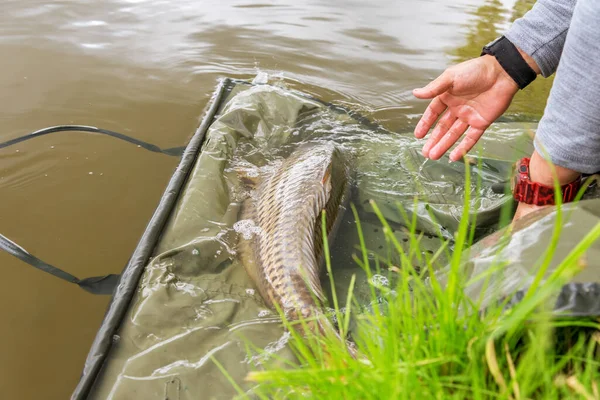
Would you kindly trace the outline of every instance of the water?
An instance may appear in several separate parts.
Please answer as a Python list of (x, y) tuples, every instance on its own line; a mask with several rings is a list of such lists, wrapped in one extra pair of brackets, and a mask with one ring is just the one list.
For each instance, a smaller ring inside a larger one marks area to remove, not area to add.
[[(329, 2), (280, 0), (205, 2), (150, 0), (110, 0), (106, 2), (6, 0), (0, 6), (0, 48), (4, 67), (0, 79), (0, 142), (44, 127), (62, 124), (92, 125), (121, 132), (166, 148), (184, 145), (193, 132), (219, 77), (252, 79), (261, 73), (284, 80), (292, 87), (358, 111), (393, 131), (405, 132), (413, 126), (426, 104), (411, 97), (411, 90), (428, 82), (449, 64), (478, 55), (482, 45), (495, 38), (508, 23), (531, 6), (532, 1), (439, 0), (429, 1), (390, 0)], [(154, 153), (108, 137), (72, 132), (48, 135), (0, 151), (0, 231), (41, 258), (81, 277), (121, 272), (153, 212), (178, 159)], [(0, 332), (2, 351), (0, 390), (7, 398), (65, 399), (77, 382), (88, 349), (106, 309), (108, 298), (94, 296), (28, 266), (6, 254), (0, 253), (5, 283), (0, 300), (4, 328)], [(524, 93), (520, 93), (509, 113), (515, 115), (540, 116), (551, 81), (538, 80)]]

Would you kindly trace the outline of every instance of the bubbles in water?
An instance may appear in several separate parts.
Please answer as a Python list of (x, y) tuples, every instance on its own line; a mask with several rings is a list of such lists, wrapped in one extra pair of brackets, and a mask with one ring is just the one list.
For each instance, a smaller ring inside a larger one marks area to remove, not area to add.
[(54, 146), (50, 146), (51, 149), (54, 149), (56, 147)]
[(20, 151), (21, 150), (16, 150), (16, 153), (19, 153)]
[(192, 252), (193, 255), (198, 255), (199, 253), (200, 252), (196, 249), (195, 248)]
[(376, 286), (389, 286), (389, 281), (387, 277), (378, 274), (374, 274), (376, 275), (373, 275), (370, 281), (370, 283)]
[(238, 233), (242, 234), (244, 239), (248, 240), (251, 239), (254, 234), (259, 234), (261, 230), (260, 231), (260, 227), (256, 226), (253, 220), (248, 219), (246, 220), (241, 220), (237, 222), (233, 225), (234, 230)]
[(264, 309), (264, 310), (259, 311), (258, 316), (262, 318), (267, 316), (271, 314), (269, 310)]
[(255, 294), (255, 290), (251, 288), (247, 288), (249, 289), (246, 289), (246, 293), (249, 295), (253, 295)]
[(89, 175), (93, 175), (93, 171), (92, 173), (90, 170)]

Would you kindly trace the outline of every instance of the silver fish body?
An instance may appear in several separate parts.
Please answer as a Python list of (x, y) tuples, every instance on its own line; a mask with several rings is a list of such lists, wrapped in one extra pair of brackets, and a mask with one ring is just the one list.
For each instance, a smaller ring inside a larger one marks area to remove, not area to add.
[[(331, 143), (308, 144), (300, 146), (271, 173), (257, 185), (256, 195), (244, 202), (241, 218), (252, 220), (257, 229), (252, 237), (241, 237), (239, 244), (240, 257), (245, 268), (264, 300), (271, 306), (277, 305), (285, 314), (288, 319), (309, 318), (320, 314), (325, 298), (320, 282), (320, 274), (323, 262), (323, 246), (321, 214), (325, 209), (327, 234), (331, 238), (337, 228), (350, 192), (349, 167), (340, 150)], [(314, 328), (321, 332), (334, 330), (327, 320), (310, 325)]]

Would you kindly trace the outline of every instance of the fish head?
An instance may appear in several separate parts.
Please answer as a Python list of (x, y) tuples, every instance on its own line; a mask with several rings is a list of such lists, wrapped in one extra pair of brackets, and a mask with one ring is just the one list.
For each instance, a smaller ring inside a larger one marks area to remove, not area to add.
[[(291, 175), (301, 176), (305, 186), (308, 190), (323, 194), (324, 203), (327, 203), (332, 197), (339, 195), (338, 191), (347, 187), (347, 174), (348, 166), (340, 148), (330, 141), (312, 141), (310, 142), (305, 142), (298, 146), (291, 156), (285, 161), (288, 166)], [(323, 208), (326, 204), (322, 204), (318, 206)]]
[(329, 199), (332, 192), (336, 177), (337, 170), (342, 162), (340, 150), (335, 145), (330, 142), (325, 143), (306, 143), (301, 150), (305, 152), (308, 156), (307, 161), (314, 166), (313, 170), (316, 175), (316, 182), (319, 182), (325, 194), (325, 198)]
[(316, 164), (320, 166), (318, 170), (318, 180), (324, 191), (326, 200), (330, 199), (336, 186), (341, 184), (345, 184), (347, 179), (347, 164), (340, 149), (330, 142), (325, 144), (322, 143), (317, 147), (311, 150), (318, 160)]

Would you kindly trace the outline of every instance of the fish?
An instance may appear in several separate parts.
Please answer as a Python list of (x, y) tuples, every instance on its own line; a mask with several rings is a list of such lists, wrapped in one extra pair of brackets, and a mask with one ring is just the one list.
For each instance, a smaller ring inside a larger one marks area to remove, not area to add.
[[(326, 300), (320, 281), (320, 276), (324, 262), (324, 254), (321, 217), (324, 210), (326, 218), (326, 234), (331, 242), (338, 228), (349, 198), (351, 185), (348, 160), (337, 146), (329, 142), (320, 143), (308, 142), (300, 145), (266, 176), (256, 183), (254, 194), (243, 202), (240, 220), (250, 220), (254, 222), (253, 235), (240, 235), (238, 246), (241, 262), (267, 306), (281, 310), (289, 321), (307, 320), (305, 326), (315, 335), (330, 335), (343, 340), (330, 320), (324, 316), (323, 310)], [(309, 333), (299, 323), (294, 326), (305, 335)]]

